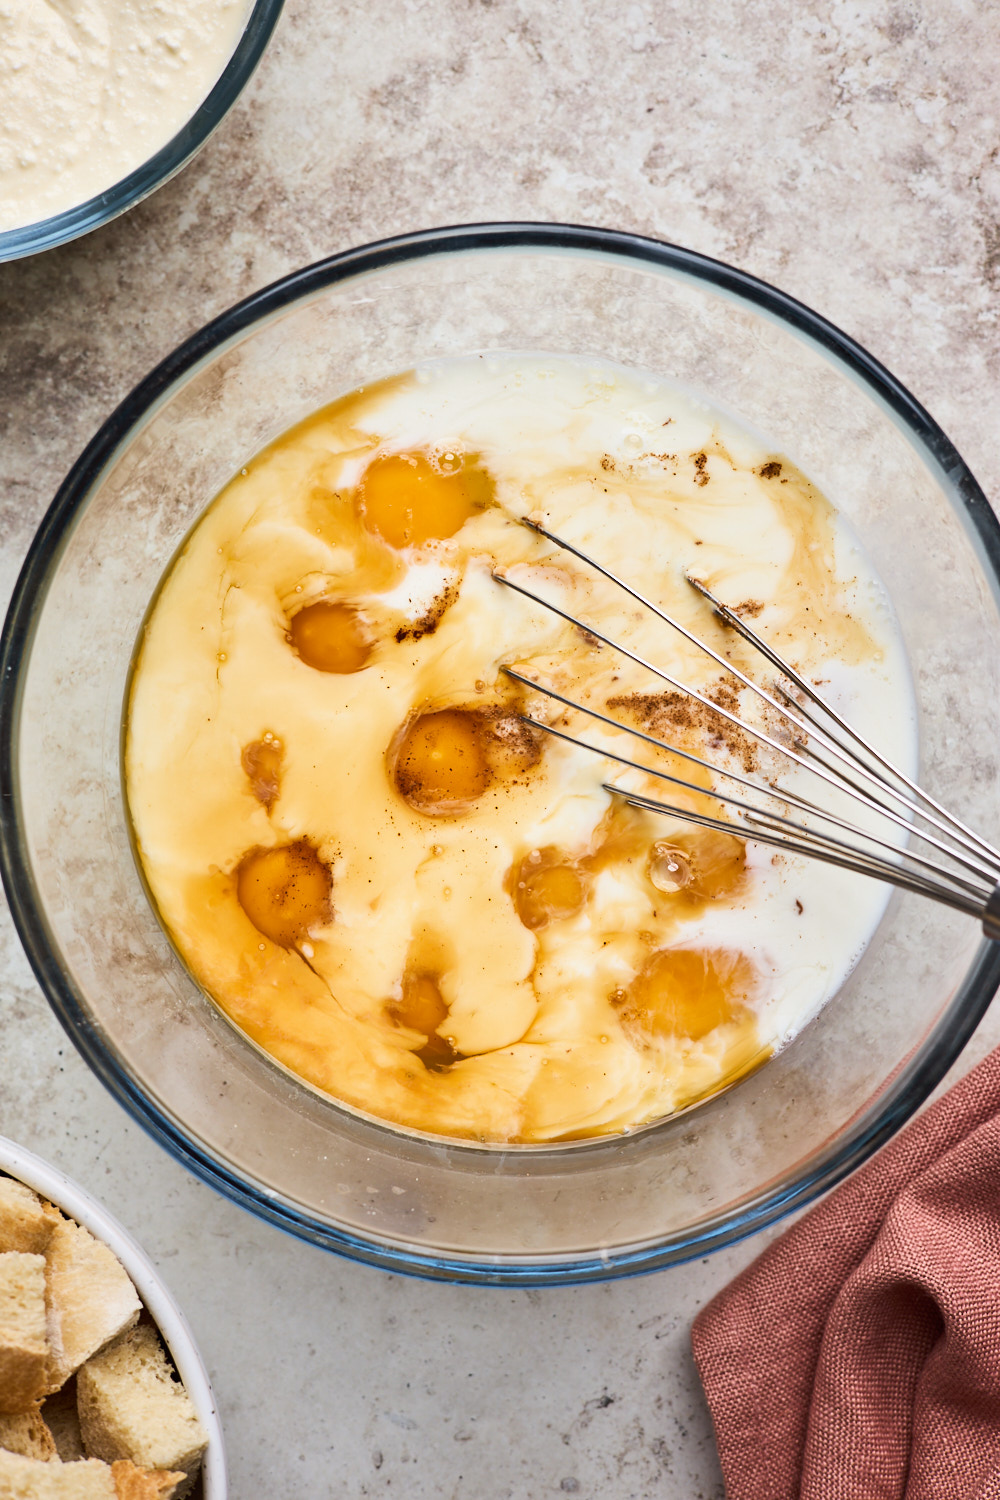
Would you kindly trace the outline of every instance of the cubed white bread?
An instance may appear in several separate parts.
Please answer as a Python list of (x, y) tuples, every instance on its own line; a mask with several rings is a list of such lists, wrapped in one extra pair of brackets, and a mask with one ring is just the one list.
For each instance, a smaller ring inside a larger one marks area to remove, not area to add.
[(0, 1413), (28, 1411), (45, 1389), (50, 1352), (47, 1331), (46, 1302), (46, 1262), (44, 1256), (11, 1250), (0, 1255)]
[(192, 1488), (208, 1440), (188, 1395), (175, 1376), (153, 1327), (142, 1323), (85, 1364), (78, 1373), (77, 1398), (85, 1449), (90, 1455), (110, 1461), (128, 1459), (141, 1468), (183, 1471), (188, 1480), (175, 1492), (179, 1500)]
[(22, 1456), (47, 1462), (60, 1458), (53, 1435), (41, 1414), (40, 1407), (36, 1405), (26, 1412), (15, 1414), (0, 1414), (0, 1449)]
[(52, 1347), (49, 1390), (57, 1389), (88, 1359), (136, 1322), (141, 1304), (131, 1280), (110, 1249), (81, 1226), (64, 1219), (55, 1227), (46, 1252), (50, 1342)]
[(0, 1451), (0, 1500), (117, 1500), (110, 1467), (101, 1462), (89, 1460), (68, 1464), (35, 1460)]
[(53, 1438), (59, 1459), (66, 1464), (87, 1456), (84, 1449), (76, 1401), (76, 1380), (72, 1377), (63, 1388), (47, 1397), (42, 1406), (41, 1415)]
[(0, 1253), (14, 1251), (38, 1254), (44, 1254), (53, 1231), (61, 1217), (58, 1210), (43, 1200), (29, 1187), (9, 1177), (0, 1175)]
[(185, 1473), (160, 1470), (151, 1471), (137, 1467), (128, 1460), (120, 1460), (112, 1463), (111, 1468), (117, 1500), (176, 1500), (189, 1481)]

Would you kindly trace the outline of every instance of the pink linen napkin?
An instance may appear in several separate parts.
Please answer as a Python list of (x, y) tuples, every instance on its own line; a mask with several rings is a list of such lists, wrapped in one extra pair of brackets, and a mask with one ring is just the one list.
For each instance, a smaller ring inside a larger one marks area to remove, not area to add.
[(768, 1249), (699, 1314), (692, 1331), (693, 1350), (713, 1417), (728, 1500), (1000, 1500), (1000, 1048)]

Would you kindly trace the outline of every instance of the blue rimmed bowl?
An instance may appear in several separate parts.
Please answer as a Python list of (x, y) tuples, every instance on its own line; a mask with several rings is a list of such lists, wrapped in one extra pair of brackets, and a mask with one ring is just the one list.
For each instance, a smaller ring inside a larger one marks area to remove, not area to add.
[(184, 125), (160, 150), (107, 189), (64, 211), (27, 225), (0, 231), (0, 264), (53, 248), (99, 228), (142, 201), (183, 168), (205, 144), (234, 105), (256, 69), (279, 18), (285, 0), (254, 0), (236, 48), (212, 89)]

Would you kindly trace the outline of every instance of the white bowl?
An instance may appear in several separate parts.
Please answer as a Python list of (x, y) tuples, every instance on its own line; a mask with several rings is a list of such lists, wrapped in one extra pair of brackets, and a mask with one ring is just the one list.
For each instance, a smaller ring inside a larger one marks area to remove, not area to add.
[(145, 1253), (100, 1203), (58, 1169), (12, 1141), (0, 1135), (0, 1170), (29, 1186), (83, 1226), (111, 1249), (131, 1278), (141, 1300), (158, 1327), (175, 1366), (209, 1438), (202, 1471), (205, 1500), (226, 1500), (228, 1492), (222, 1429), (208, 1375), (185, 1318)]

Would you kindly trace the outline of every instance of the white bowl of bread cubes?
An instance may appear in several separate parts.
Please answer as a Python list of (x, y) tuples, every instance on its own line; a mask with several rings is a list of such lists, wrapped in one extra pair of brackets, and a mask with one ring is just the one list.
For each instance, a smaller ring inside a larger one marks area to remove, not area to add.
[(0, 1500), (225, 1500), (226, 1484), (222, 1435), (208, 1378), (185, 1321), (148, 1259), (101, 1205), (53, 1167), (0, 1136)]

